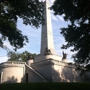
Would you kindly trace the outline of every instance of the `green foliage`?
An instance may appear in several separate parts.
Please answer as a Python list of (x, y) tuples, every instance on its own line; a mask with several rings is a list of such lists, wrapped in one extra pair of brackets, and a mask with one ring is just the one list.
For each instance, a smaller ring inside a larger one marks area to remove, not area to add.
[(9, 52), (8, 52), (7, 56), (9, 57), (8, 61), (18, 61), (19, 55), (16, 53), (11, 51)]
[(12, 51), (11, 51), (9, 52), (8, 52), (7, 56), (9, 57), (8, 61), (21, 61), (26, 62), (26, 61), (28, 57), (28, 55), (32, 55), (33, 59), (36, 55), (35, 53), (33, 54), (32, 54), (27, 51), (25, 51), (21, 53), (16, 53)]
[(38, 1), (40, 0), (18, 0), (20, 1), (16, 0), (0, 0), (0, 47), (4, 48), (3, 43), (3, 41), (8, 40), (10, 43), (14, 48), (14, 49), (18, 49), (24, 46), (26, 42), (28, 42), (27, 36), (26, 36), (22, 34), (21, 29), (20, 31), (17, 27), (17, 21), (18, 17), (21, 18), (22, 18), (24, 24), (27, 25), (35, 26), (37, 29), (42, 22), (43, 13), (42, 6), (43, 8), (43, 3), (41, 2)]
[(66, 49), (72, 46), (75, 47), (70, 51), (77, 51), (76, 56), (75, 54), (74, 59), (79, 60), (79, 62), (85, 63), (84, 62), (86, 59), (88, 63), (89, 59), (90, 61), (90, 48), (89, 50), (90, 46), (90, 0), (55, 0), (54, 5), (50, 8), (54, 10), (55, 15), (63, 15), (63, 14), (65, 15), (64, 18), (65, 21), (70, 21), (70, 23), (67, 28), (61, 28), (61, 32), (60, 33), (64, 36), (65, 40), (67, 43), (66, 45), (62, 45), (62, 49)]

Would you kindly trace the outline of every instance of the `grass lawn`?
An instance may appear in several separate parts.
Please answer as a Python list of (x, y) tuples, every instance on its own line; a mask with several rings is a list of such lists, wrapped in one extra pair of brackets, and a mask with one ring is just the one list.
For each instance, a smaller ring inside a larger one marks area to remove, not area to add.
[(15, 83), (9, 84), (11, 83), (7, 84), (0, 84), (0, 90), (90, 90), (90, 83)]

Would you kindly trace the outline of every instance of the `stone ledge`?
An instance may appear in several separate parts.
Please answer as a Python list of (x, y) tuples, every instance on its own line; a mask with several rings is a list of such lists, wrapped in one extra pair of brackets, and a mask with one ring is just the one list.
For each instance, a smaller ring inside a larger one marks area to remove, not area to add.
[(25, 62), (12, 61), (8, 61), (8, 62), (1, 63), (0, 66), (1, 67), (24, 67), (25, 66)]
[(53, 54), (51, 55), (39, 55), (34, 58), (34, 62), (38, 62), (50, 59), (54, 59), (60, 61), (62, 60), (62, 57), (58, 55)]

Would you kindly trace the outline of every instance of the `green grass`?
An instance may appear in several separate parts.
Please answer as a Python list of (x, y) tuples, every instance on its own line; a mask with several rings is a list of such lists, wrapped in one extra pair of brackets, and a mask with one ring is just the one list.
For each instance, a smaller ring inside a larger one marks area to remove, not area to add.
[(90, 90), (90, 83), (15, 83), (9, 84), (11, 83), (7, 84), (0, 84), (0, 90), (88, 90), (86, 89)]

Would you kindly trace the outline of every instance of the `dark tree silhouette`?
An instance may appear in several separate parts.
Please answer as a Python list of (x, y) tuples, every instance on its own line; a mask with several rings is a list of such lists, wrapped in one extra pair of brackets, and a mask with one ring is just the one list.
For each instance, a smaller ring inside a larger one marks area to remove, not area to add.
[(54, 14), (57, 15), (62, 15), (64, 14), (64, 16), (63, 16), (65, 21), (70, 21), (70, 23), (67, 28), (63, 27), (62, 29), (61, 27), (61, 31), (60, 33), (64, 36), (65, 40), (67, 43), (66, 45), (62, 45), (62, 49), (66, 49), (72, 46), (75, 47), (70, 51), (77, 51), (77, 52), (74, 57), (76, 60), (80, 60), (78, 61), (84, 63), (85, 60), (89, 61), (90, 59), (90, 48), (89, 50), (90, 46), (90, 0), (55, 0), (55, 1), (51, 8), (52, 9), (54, 10)]

